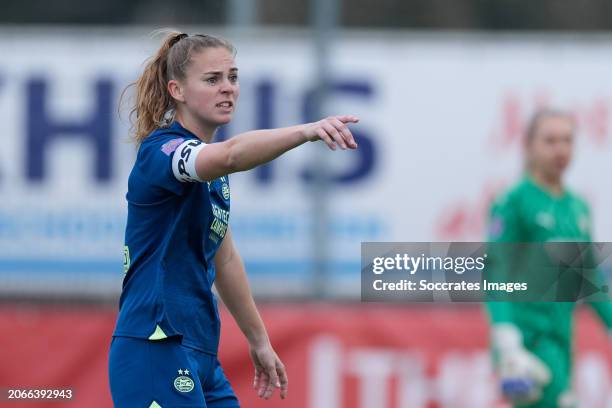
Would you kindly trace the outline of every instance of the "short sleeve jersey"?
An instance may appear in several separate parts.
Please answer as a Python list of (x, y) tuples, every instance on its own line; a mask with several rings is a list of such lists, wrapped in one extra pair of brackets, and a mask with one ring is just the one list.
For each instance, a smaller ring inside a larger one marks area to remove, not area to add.
[(215, 355), (218, 348), (220, 325), (216, 301), (212, 289), (215, 276), (214, 257), (225, 235), (228, 226), (230, 205), (229, 181), (227, 175), (206, 183), (200, 180), (195, 171), (195, 156), (207, 145), (175, 121), (169, 127), (157, 129), (144, 139), (138, 151), (136, 161), (129, 177), (127, 197), (128, 209), (124, 253), (124, 277), (118, 318), (114, 335), (158, 340), (171, 336), (181, 336), (183, 344)]

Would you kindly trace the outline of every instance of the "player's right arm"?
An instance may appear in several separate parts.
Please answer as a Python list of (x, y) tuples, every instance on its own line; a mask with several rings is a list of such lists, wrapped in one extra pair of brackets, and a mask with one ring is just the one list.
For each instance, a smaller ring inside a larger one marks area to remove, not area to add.
[(338, 146), (343, 149), (349, 148), (354, 149), (358, 147), (347, 125), (358, 122), (358, 117), (350, 115), (328, 117), (317, 122), (283, 128), (249, 131), (233, 137), (223, 142), (207, 144), (195, 140), (187, 141), (177, 149), (176, 156), (178, 171), (177, 177), (186, 180), (210, 181), (222, 176), (237, 172), (248, 170), (271, 161), (284, 153), (309, 141), (323, 140), (333, 151)]
[[(506, 194), (494, 202), (491, 207), (488, 224), (488, 241), (492, 243), (517, 243), (524, 240), (522, 231), (521, 231), (519, 211), (516, 204), (511, 196)], [(488, 279), (492, 281), (504, 281), (508, 279), (508, 270), (513, 261), (509, 248), (501, 248), (501, 246), (491, 246), (489, 249), (489, 264), (487, 268)], [(512, 323), (513, 319), (512, 312), (512, 305), (508, 302), (488, 302), (487, 307), (492, 325), (503, 323)]]

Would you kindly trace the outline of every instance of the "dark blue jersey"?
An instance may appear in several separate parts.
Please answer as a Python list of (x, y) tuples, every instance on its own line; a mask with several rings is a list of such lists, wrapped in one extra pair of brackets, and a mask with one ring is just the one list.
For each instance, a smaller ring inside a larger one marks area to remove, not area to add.
[(210, 182), (202, 182), (195, 172), (195, 156), (207, 146), (193, 134), (176, 122), (169, 127), (156, 130), (146, 137), (139, 148), (136, 161), (129, 177), (127, 194), (128, 214), (125, 238), (125, 272), (118, 319), (114, 335), (158, 340), (171, 336), (182, 336), (182, 344), (216, 355), (219, 340), (220, 324), (216, 302), (212, 289), (215, 276), (214, 257), (227, 230), (230, 205), (230, 194), (228, 177), (221, 177)]

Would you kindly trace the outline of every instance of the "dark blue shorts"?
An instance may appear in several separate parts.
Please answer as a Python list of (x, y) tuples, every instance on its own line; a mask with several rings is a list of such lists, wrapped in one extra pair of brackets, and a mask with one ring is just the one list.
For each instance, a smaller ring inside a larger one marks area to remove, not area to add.
[(109, 358), (109, 375), (112, 398), (115, 408), (181, 408), (185, 407), (228, 408), (238, 408), (239, 403), (221, 367), (217, 357), (182, 345), (178, 337), (155, 341), (124, 337), (114, 337), (111, 344)]

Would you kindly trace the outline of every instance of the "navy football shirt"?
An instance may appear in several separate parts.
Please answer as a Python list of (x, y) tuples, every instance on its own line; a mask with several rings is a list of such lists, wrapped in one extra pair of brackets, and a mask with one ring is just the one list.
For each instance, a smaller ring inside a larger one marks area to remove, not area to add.
[(128, 180), (128, 215), (125, 236), (124, 260), (125, 274), (118, 318), (114, 335), (158, 340), (171, 336), (182, 336), (182, 343), (208, 353), (217, 354), (220, 326), (216, 301), (212, 291), (215, 274), (214, 257), (227, 230), (230, 205), (229, 181), (227, 176), (208, 182), (201, 181), (195, 172), (195, 156), (207, 145), (175, 121), (167, 128), (157, 129), (144, 139), (138, 151), (137, 158)]

